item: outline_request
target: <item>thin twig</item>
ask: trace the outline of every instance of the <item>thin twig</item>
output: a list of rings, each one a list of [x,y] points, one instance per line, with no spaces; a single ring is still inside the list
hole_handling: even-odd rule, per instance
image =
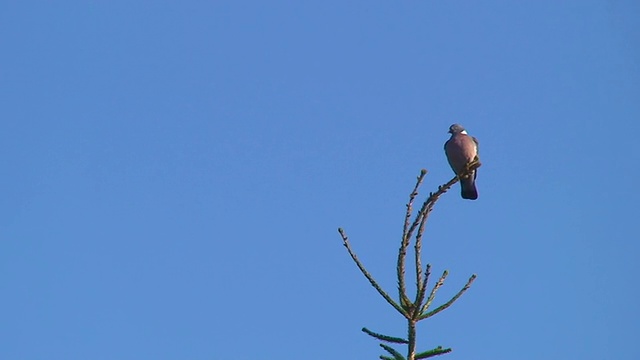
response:
[[[396,270],[397,274],[398,287],[399,299],[404,309],[408,309],[411,302],[408,297],[405,282],[405,263],[407,248],[409,245],[410,238],[408,237],[402,240],[398,253],[397,266]]]
[[[387,345],[383,344],[379,344],[380,346],[392,355],[393,355],[395,360],[405,360],[405,358],[397,351],[391,347]]]
[[[407,238],[407,231],[409,227],[410,219],[412,215],[413,203],[415,199],[418,194],[418,189],[422,183],[424,178],[427,173],[427,169],[422,169],[420,174],[417,178],[416,184],[410,195],[409,201],[406,206],[407,208],[403,230],[403,239]]]
[[[465,286],[452,298],[448,302],[431,311],[420,316],[419,320],[425,319],[434,315],[444,310],[453,304],[462,294],[468,290],[473,282],[477,278],[474,273],[469,279]]]
[[[423,313],[428,309],[435,297],[435,295],[440,287],[443,285],[445,280],[448,275],[448,271],[446,269],[438,281],[434,286],[426,302],[423,306],[420,312],[421,313]]]
[[[354,261],[360,270],[367,279],[383,298],[399,312],[406,318],[410,318],[409,317],[408,313],[399,305],[380,287],[372,276],[365,268],[359,260],[351,248],[347,236],[342,228],[339,228],[338,231],[342,237],[343,243],[351,257]]]
[[[416,300],[419,296],[420,292],[423,292],[422,285],[423,282],[422,279],[421,250],[422,250],[422,239],[426,222],[427,216],[423,215],[416,235],[416,239],[414,249],[415,264],[416,282]],[[416,306],[420,306],[420,305],[416,303]]]
[[[438,189],[435,193],[431,193],[429,197],[425,201],[422,206],[416,218],[412,224],[407,232],[407,236],[411,236],[415,230],[422,221],[422,217],[426,216],[430,213],[438,199],[445,193],[454,185],[458,182],[460,178],[464,178],[471,175],[473,171],[480,167],[482,164],[477,160],[468,164],[464,172],[458,176],[457,175],[446,183],[438,187]]]
[[[401,338],[393,337],[373,332],[365,327],[364,326],[361,330],[367,334],[379,340],[394,343],[407,344],[408,340]]]
[[[452,350],[451,348],[443,349],[442,346],[438,346],[437,348],[417,354],[416,355],[415,360],[423,359],[436,356],[445,354],[451,352]]]
[[[442,195],[452,187],[455,183],[459,181],[457,176],[449,181],[443,185],[439,186],[437,191],[434,193],[430,193],[430,195],[424,202],[416,218],[412,224],[407,232],[407,236],[410,237],[422,221],[423,216],[427,215],[430,211],[430,208],[427,212],[428,207],[432,208],[435,203],[439,198]]]
[[[416,184],[410,195],[410,199],[406,206],[407,210],[403,229],[403,236],[401,246],[399,252],[397,266],[397,271],[399,291],[399,296],[402,303],[406,303],[405,309],[411,307],[411,304],[406,290],[405,277],[405,268],[406,250],[410,243],[411,234],[406,233],[408,232],[410,220],[413,210],[413,203],[415,198],[418,194],[418,189],[422,183],[427,171],[426,169],[422,169],[420,174],[417,178]],[[420,254],[421,242],[418,238],[415,245],[415,259],[417,291],[420,291],[421,276],[422,274]],[[407,309],[412,312],[415,309]],[[417,216],[421,216],[419,212]]]
[[[419,291],[417,294],[415,303],[417,307],[421,307],[425,297],[429,278],[431,273],[431,265],[427,264],[424,277],[423,282]],[[420,314],[415,314],[418,315]]]

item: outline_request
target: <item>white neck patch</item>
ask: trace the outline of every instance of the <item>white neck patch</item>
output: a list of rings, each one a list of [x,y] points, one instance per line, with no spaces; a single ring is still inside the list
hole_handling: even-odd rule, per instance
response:
[[[459,133],[467,135],[467,131],[465,130],[464,130]]]

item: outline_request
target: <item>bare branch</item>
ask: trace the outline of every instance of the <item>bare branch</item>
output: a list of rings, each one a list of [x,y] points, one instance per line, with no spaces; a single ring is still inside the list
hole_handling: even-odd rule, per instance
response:
[[[426,290],[431,272],[431,265],[427,264],[425,272],[425,274],[421,287],[418,292],[416,296],[416,299],[415,304],[417,308],[421,307],[424,300],[426,294]]]
[[[415,244],[414,249],[415,265],[416,283],[416,301],[422,291],[423,293],[425,289],[422,289],[422,268],[421,261],[422,239],[423,235],[427,217],[423,215],[417,232]],[[416,303],[416,306],[420,306],[420,305]]]
[[[398,255],[397,266],[398,287],[400,300],[403,305],[406,304],[405,308],[410,307],[411,302],[408,297],[405,280],[405,265],[407,249],[410,243],[411,235],[412,231],[408,234],[409,225],[413,210],[413,203],[418,193],[418,189],[422,183],[427,173],[427,169],[422,169],[420,174],[417,178],[416,184],[410,195],[409,201],[406,206],[407,210],[405,216],[402,240]],[[416,268],[420,270],[416,270],[417,283],[420,284],[421,270],[419,251],[421,244],[416,243]]]
[[[426,302],[423,306],[420,312],[423,313],[428,309],[432,302],[435,297],[435,295],[440,287],[443,285],[445,280],[448,275],[448,271],[446,269],[438,281],[434,286]]]
[[[445,193],[454,185],[458,182],[460,178],[464,178],[470,176],[475,169],[479,168],[482,164],[477,160],[468,164],[465,171],[459,176],[456,176],[450,180],[446,183],[438,187],[438,190],[434,193],[430,193],[430,196],[426,199],[421,208],[416,218],[411,226],[408,231],[408,236],[410,236],[418,225],[422,223],[422,217],[428,216],[437,201],[441,196]]]
[[[473,274],[469,279],[465,286],[457,293],[454,297],[444,304],[433,310],[420,316],[420,320],[425,319],[434,315],[444,310],[453,304],[462,294],[468,290],[473,282],[476,278],[476,274]]]
[[[409,316],[406,310],[405,310],[392,299],[380,286],[359,260],[351,248],[348,238],[343,229],[339,227],[338,231],[342,237],[343,243],[351,257],[354,261],[360,270],[367,279],[371,284],[387,302],[391,305],[406,318]]]
[[[410,195],[409,201],[406,206],[407,210],[405,215],[405,219],[403,231],[403,239],[407,238],[407,232],[412,214],[413,210],[413,203],[415,199],[418,194],[418,190],[422,183],[427,173],[427,169],[422,169],[420,174],[417,178],[416,184],[413,190]]]

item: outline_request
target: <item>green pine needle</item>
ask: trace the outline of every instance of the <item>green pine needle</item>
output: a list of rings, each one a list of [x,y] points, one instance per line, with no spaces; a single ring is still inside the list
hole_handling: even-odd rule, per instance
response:
[[[408,343],[408,340],[402,338],[394,337],[389,336],[377,333],[371,331],[365,327],[364,328],[363,326],[362,331],[371,336],[379,340],[393,343],[406,344]]]

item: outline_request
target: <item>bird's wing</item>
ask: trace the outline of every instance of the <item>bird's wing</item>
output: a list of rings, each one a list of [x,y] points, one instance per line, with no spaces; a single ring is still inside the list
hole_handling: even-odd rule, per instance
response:
[[[472,136],[471,137],[472,139],[475,143],[477,148],[478,146],[479,148],[479,143],[477,139],[478,138],[476,138]]]
[[[472,136],[471,137],[474,142],[476,146],[476,159],[479,159],[479,143],[477,139],[478,138],[476,138]]]

